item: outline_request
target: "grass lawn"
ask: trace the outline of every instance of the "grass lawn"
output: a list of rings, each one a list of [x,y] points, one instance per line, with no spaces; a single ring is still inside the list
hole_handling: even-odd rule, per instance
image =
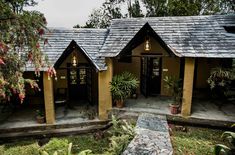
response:
[[[64,155],[68,147],[68,145],[71,141],[73,143],[72,152],[72,153],[76,154],[81,151],[89,149],[98,154],[99,154],[105,151],[109,146],[109,137],[107,136],[101,139],[99,139],[95,138],[93,134],[86,134],[88,135],[83,135],[71,136],[60,138],[53,138],[45,145],[41,147],[39,146],[37,141],[33,140],[21,141],[8,144],[0,145],[0,155],[40,155],[40,150],[44,150],[48,152],[48,153],[53,155],[54,151],[58,151],[58,155]]]
[[[93,151],[93,153],[100,154],[106,151],[109,147],[110,140],[109,142],[110,134],[105,134],[100,137],[100,133],[97,134],[88,134],[84,135],[70,136],[59,138],[53,138],[45,145],[41,147],[38,144],[37,140],[20,141],[8,144],[0,145],[0,155],[39,155],[41,150],[46,150],[49,154],[53,154],[54,151],[58,151],[58,155],[64,155],[67,149],[69,143],[73,142],[72,153],[76,154],[81,151],[89,149]],[[220,143],[224,143],[220,137],[223,131],[219,130],[207,129],[203,128],[189,127],[185,128],[172,126],[172,131],[171,138],[174,149],[175,155],[213,155],[213,149],[215,144]]]
[[[182,128],[173,127],[172,130],[171,140],[174,148],[175,154],[176,155],[213,155],[213,153],[214,145],[220,143],[220,144],[224,144],[223,140],[221,138],[223,131],[203,128],[190,127]]]

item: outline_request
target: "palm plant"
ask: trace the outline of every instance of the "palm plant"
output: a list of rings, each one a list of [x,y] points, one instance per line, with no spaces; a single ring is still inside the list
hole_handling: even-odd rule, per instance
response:
[[[138,87],[139,82],[137,78],[131,73],[127,72],[123,72],[123,73],[119,75],[115,75],[110,83],[110,89],[113,98],[116,103],[118,102],[122,102],[123,104],[123,100],[124,100],[129,97],[134,90]]]

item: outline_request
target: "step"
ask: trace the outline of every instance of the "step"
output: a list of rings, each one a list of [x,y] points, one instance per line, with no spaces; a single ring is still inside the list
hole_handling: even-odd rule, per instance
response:
[[[67,128],[80,127],[92,125],[105,125],[110,121],[96,120],[90,120],[88,121],[73,123],[54,124],[50,125],[44,124],[39,124],[35,126],[18,127],[2,128],[0,128],[0,133],[7,133],[24,132],[38,130],[45,130],[54,129]]]
[[[105,124],[107,125],[92,125],[81,127],[62,128],[57,129],[53,129],[39,130],[41,129],[30,131],[31,130],[25,131],[16,132],[6,133],[0,133],[0,143],[4,143],[13,141],[21,139],[36,138],[47,138],[65,136],[70,135],[74,135],[88,133],[96,132],[97,131],[106,129],[111,126],[109,125]]]

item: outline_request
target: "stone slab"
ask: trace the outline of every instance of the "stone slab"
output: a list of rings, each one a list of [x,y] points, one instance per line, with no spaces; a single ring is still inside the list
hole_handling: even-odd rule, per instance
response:
[[[123,153],[123,155],[171,155],[173,154],[173,150],[172,145],[170,140],[170,136],[168,130],[168,125],[166,120],[166,116],[162,116],[151,114],[145,114],[145,113],[140,115],[137,121],[136,131],[136,135],[127,148]]]

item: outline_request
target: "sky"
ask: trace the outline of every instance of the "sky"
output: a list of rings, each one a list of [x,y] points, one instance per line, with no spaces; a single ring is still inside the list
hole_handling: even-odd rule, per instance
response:
[[[99,8],[105,0],[37,0],[39,5],[32,7],[27,8],[30,10],[35,10],[39,11],[44,14],[46,18],[48,23],[47,27],[59,27],[72,28],[75,24],[84,25],[88,19],[88,17],[94,8]]]

